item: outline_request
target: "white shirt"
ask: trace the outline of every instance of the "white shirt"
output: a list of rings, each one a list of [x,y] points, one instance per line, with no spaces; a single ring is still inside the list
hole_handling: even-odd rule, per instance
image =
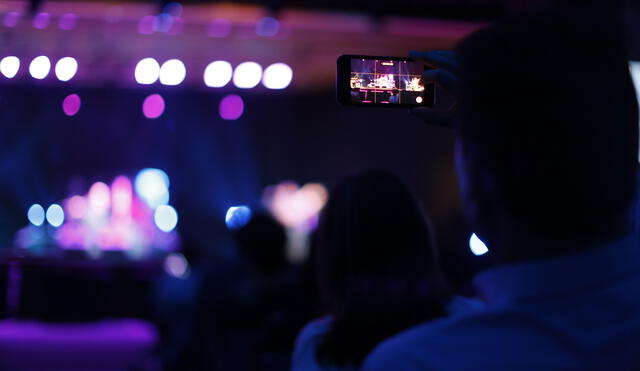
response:
[[[481,273],[475,280],[475,284],[487,304],[487,308],[457,316],[420,325],[397,335],[380,344],[366,359],[363,367],[364,371],[402,370],[640,370],[640,250],[636,238],[627,238],[616,243],[569,256],[513,264],[492,269]]]
[[[341,368],[327,365],[320,365],[317,361],[315,355],[318,342],[322,340],[323,336],[330,331],[332,316],[327,316],[315,320],[306,325],[300,333],[296,341],[292,364],[292,371],[342,371],[357,370],[355,366]],[[478,300],[459,297],[453,297],[446,310],[450,313],[461,313],[481,308],[485,305]]]

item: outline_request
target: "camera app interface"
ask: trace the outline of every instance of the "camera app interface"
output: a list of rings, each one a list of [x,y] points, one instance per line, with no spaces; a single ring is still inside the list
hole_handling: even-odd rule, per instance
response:
[[[421,63],[395,60],[357,59],[351,59],[351,72],[350,77],[351,101],[363,103],[404,104],[421,105],[424,100],[424,92],[425,88],[420,77],[425,68]]]

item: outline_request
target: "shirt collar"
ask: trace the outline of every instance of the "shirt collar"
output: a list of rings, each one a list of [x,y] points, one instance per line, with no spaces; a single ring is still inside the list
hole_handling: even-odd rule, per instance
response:
[[[491,305],[498,304],[539,301],[550,297],[570,294],[622,279],[631,274],[640,274],[640,249],[635,236],[628,236],[615,242],[598,246],[580,253],[558,257],[515,263],[488,269],[478,274],[474,280],[474,285],[481,298]]]

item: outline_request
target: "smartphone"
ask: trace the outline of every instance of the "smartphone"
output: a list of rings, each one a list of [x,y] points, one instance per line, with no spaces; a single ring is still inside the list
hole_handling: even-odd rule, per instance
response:
[[[355,55],[341,55],[337,61],[337,96],[339,102],[346,105],[365,106],[408,107],[424,106],[431,107],[435,104],[435,84],[429,83],[424,85],[421,75],[428,67],[421,63],[408,58]]]

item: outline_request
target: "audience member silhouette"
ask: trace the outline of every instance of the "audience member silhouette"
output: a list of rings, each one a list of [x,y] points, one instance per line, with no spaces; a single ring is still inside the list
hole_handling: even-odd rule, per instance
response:
[[[491,26],[470,36],[461,44],[459,58],[449,53],[428,52],[415,54],[439,69],[428,72],[424,78],[438,80],[460,95],[458,116],[453,119],[457,140],[456,158],[466,215],[478,235],[488,244],[495,267],[480,273],[474,281],[479,294],[487,301],[487,307],[476,312],[420,325],[391,338],[376,348],[365,362],[364,370],[444,370],[477,369],[484,370],[573,369],[638,369],[640,363],[640,253],[633,227],[632,206],[637,185],[638,155],[638,106],[624,51],[612,30],[584,17],[548,14],[523,16]],[[427,120],[436,116],[434,111],[416,111]]]
[[[413,325],[446,315],[450,297],[437,272],[436,257],[432,243],[432,236],[424,217],[412,196],[399,179],[389,173],[378,171],[370,171],[344,180],[331,192],[329,201],[322,215],[318,233],[317,247],[314,251],[321,293],[327,316],[309,323],[297,338],[292,370],[328,370],[357,368],[368,353],[382,340]]]

